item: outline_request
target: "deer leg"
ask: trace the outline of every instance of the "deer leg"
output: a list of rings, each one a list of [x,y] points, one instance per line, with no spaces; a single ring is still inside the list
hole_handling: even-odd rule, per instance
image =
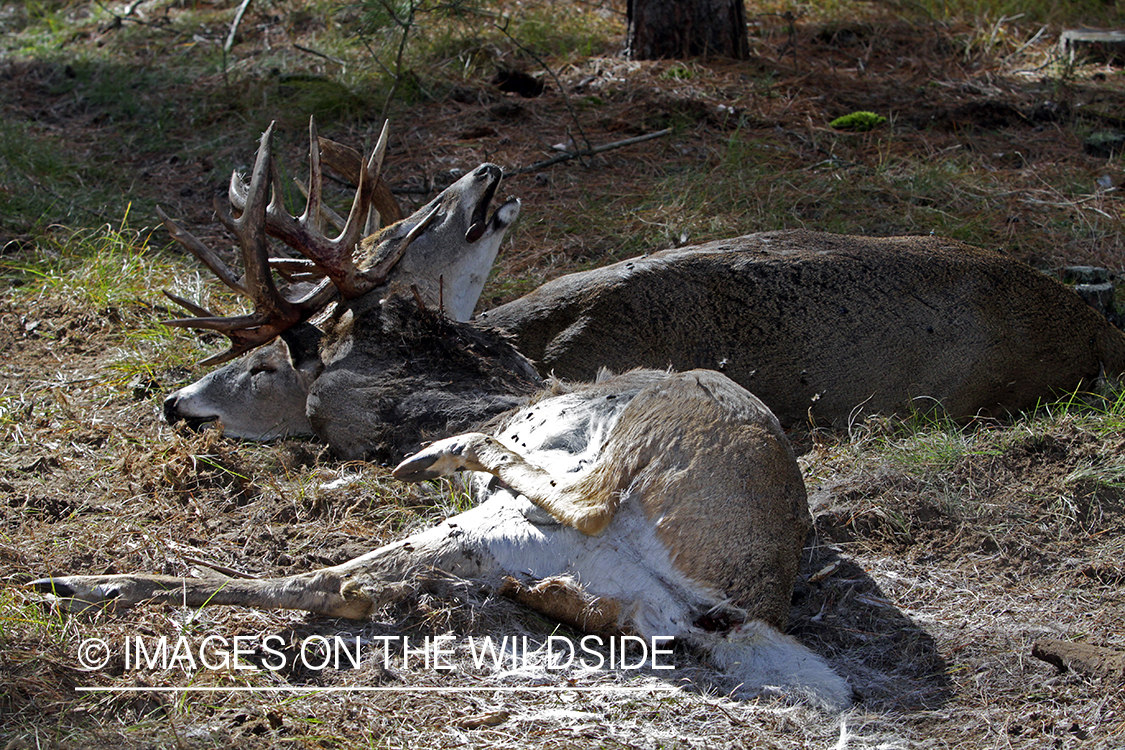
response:
[[[466,533],[457,522],[463,515],[339,565],[293,576],[265,579],[242,579],[217,576],[195,579],[143,574],[49,577],[30,582],[29,587],[49,595],[62,608],[76,612],[92,607],[128,607],[149,601],[196,607],[221,604],[276,609],[296,609],[327,616],[360,619],[371,616],[376,610],[428,583],[449,578],[487,577],[497,565],[480,533]],[[489,524],[470,518],[464,522],[465,529],[489,528]]]
[[[620,500],[619,482],[614,480],[603,466],[598,465],[574,479],[563,480],[528,462],[524,457],[503,445],[493,437],[480,433],[466,433],[433,443],[404,461],[392,473],[399,480],[418,482],[450,474],[460,470],[482,471],[494,475],[507,485],[545,510],[558,521],[588,535],[599,535],[607,527]]]
[[[505,578],[500,588],[499,593],[532,609],[584,632],[599,635],[616,635],[622,632],[622,612],[628,607],[616,599],[592,596],[568,576],[555,576],[536,581],[526,582],[510,577]]]
[[[33,581],[29,585],[36,590],[50,595],[59,606],[71,611],[81,611],[93,607],[129,607],[148,601],[195,607],[223,604],[276,609],[297,609],[330,616],[358,619],[369,616],[377,605],[365,591],[349,584],[347,579],[326,569],[310,573],[282,578],[264,579],[243,579],[219,577],[192,579],[146,574],[52,577]]]

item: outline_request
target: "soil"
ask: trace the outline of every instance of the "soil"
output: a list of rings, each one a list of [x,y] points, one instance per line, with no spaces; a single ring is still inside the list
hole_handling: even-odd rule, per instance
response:
[[[0,739],[9,747],[110,747],[451,746],[1119,748],[1125,746],[1125,684],[1118,673],[1061,669],[1032,655],[1033,643],[1044,638],[1125,649],[1124,494],[1120,470],[1125,436],[1078,417],[1049,420],[1045,425],[987,423],[965,430],[969,447],[927,465],[898,459],[887,447],[902,439],[893,423],[866,425],[867,441],[840,433],[799,436],[816,525],[791,614],[791,634],[825,656],[856,690],[857,706],[841,720],[805,707],[726,700],[693,654],[676,654],[683,690],[667,697],[657,676],[637,677],[654,690],[647,695],[501,693],[324,693],[317,695],[169,694],[161,685],[247,685],[243,675],[128,670],[118,657],[100,671],[82,671],[76,649],[83,639],[190,634],[276,634],[291,644],[308,635],[529,633],[542,640],[557,627],[509,602],[466,589],[457,596],[420,591],[367,625],[221,607],[195,614],[164,606],[64,618],[23,585],[48,573],[148,572],[185,575],[213,569],[255,576],[281,575],[341,562],[451,513],[450,493],[396,485],[380,465],[337,462],[317,443],[292,439],[263,447],[171,429],[161,418],[162,395],[200,373],[174,369],[124,379],[114,376],[128,321],[153,314],[157,296],[128,310],[90,310],[60,291],[29,296],[14,288],[0,295],[0,423],[7,438],[0,450],[0,558],[7,586],[0,625]],[[582,123],[591,143],[606,143],[681,123],[674,136],[510,177],[506,190],[521,197],[527,217],[546,210],[580,219],[594,200],[626,207],[688,162],[720,162],[723,145],[735,130],[749,130],[808,161],[837,158],[808,126],[859,109],[898,113],[904,153],[973,149],[998,169],[1033,170],[1037,164],[1090,160],[1062,123],[1083,106],[1109,112],[1123,103],[1113,87],[1076,83],[1058,101],[1045,89],[991,73],[959,52],[953,31],[881,22],[801,27],[796,54],[776,58],[777,37],[759,41],[755,63],[691,63],[692,79],[664,75],[672,63],[632,63],[611,57],[575,61],[560,72],[570,94],[597,96],[606,104]],[[386,170],[404,202],[422,201],[427,189],[484,160],[520,167],[534,164],[573,127],[568,103],[551,82],[537,97],[508,93],[486,81],[395,112],[395,135]],[[134,174],[137,201],[159,202],[205,239],[220,238],[209,204],[219,166],[248,157],[255,132],[245,132],[194,160],[114,145],[98,107],[80,106],[54,84],[70,75],[60,62],[0,61],[0,97],[7,115],[53,133],[77,152],[96,152]],[[616,258],[632,247],[596,229],[562,234],[558,224],[524,219],[484,296],[489,305],[519,294],[546,277]],[[436,684],[449,690],[474,681],[368,666],[269,675],[280,684],[325,687]],[[1011,251],[1034,263],[1121,266],[1116,248],[1027,241]],[[2,224],[5,264],[36,256],[42,249],[19,228]],[[369,135],[370,122],[335,123],[324,135],[359,146]],[[770,97],[745,96],[747,70],[772,77]],[[878,144],[856,135],[847,158],[870,161]],[[813,202],[793,207],[795,218],[814,228],[822,207]],[[890,213],[872,213],[870,231],[895,230]],[[300,164],[299,128],[290,125],[289,164]],[[183,95],[203,96],[217,81],[197,81]],[[253,11],[246,29],[268,26],[264,11]],[[94,688],[153,688],[136,692],[79,693]]]

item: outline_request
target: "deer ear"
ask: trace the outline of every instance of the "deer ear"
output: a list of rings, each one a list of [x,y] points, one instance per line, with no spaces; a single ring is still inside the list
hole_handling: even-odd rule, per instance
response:
[[[318,369],[321,363],[319,351],[319,346],[323,333],[311,323],[302,322],[282,332],[280,336],[288,348],[291,363],[295,369]]]

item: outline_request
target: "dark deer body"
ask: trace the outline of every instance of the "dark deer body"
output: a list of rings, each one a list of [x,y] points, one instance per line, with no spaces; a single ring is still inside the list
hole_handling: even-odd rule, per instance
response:
[[[412,298],[392,297],[383,304],[350,304],[320,347],[322,370],[310,387],[305,408],[313,431],[327,441],[339,456],[350,459],[370,456],[392,461],[417,450],[426,441],[473,428],[492,417],[513,408],[543,385],[531,363],[516,351],[506,337],[495,331],[452,321],[435,311],[419,309]]]
[[[940,408],[955,418],[1002,414],[1033,407],[1038,401],[1071,391],[1101,375],[1125,372],[1125,336],[1062,284],[1024,264],[994,252],[935,237],[870,238],[784,230],[657,253],[551,281],[525,296],[481,315],[479,320],[507,332],[541,371],[576,380],[593,377],[599,367],[717,368],[759,396],[786,426],[812,420],[842,426],[863,415]]]

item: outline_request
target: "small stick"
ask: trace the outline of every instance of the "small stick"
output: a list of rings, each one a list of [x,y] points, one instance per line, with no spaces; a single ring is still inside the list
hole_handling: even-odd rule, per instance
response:
[[[190,564],[203,566],[231,578],[252,579],[258,579],[258,576],[240,571],[221,565],[185,555],[181,555],[182,560]]]
[[[667,128],[662,130],[647,134],[606,144],[575,152],[566,152],[557,156],[514,171],[505,175],[511,176],[529,173],[552,165],[583,156],[590,156],[607,151],[669,135],[673,128]]]
[[[427,309],[416,284],[411,284],[410,288],[420,312],[426,313]]]
[[[346,67],[347,63],[345,61],[335,58],[311,48],[294,43],[293,47],[298,50],[324,59],[341,66]]]
[[[229,53],[233,46],[237,30],[245,13],[253,0],[242,0],[229,30],[228,36],[224,44],[223,49],[224,53]]]

